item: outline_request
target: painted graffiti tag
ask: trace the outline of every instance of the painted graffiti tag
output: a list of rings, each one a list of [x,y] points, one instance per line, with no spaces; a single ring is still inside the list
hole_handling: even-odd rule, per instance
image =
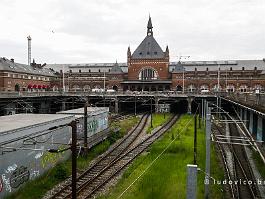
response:
[[[9,166],[8,167],[5,171],[6,174],[7,172],[7,174],[12,172],[18,167],[16,166],[18,165],[14,164]]]
[[[91,120],[93,121],[89,121],[87,127],[88,125],[88,131],[91,132],[91,131],[94,132],[98,129],[99,123],[98,125],[98,120]]]
[[[38,153],[35,155],[35,159],[39,159],[41,156],[42,158],[43,152],[40,153]]]
[[[2,174],[2,177],[3,183],[5,186],[6,191],[7,191],[11,192],[11,188],[9,180],[9,178],[6,178],[5,174]]]
[[[40,175],[40,171],[38,170],[32,170],[30,174],[30,179],[34,178]]]
[[[29,179],[30,173],[28,169],[26,168],[28,167],[21,166],[15,170],[14,171],[11,175],[10,178],[10,185],[12,188],[16,188],[20,186],[22,184],[28,181]]]
[[[0,192],[2,192],[3,188],[2,178],[0,178]]]

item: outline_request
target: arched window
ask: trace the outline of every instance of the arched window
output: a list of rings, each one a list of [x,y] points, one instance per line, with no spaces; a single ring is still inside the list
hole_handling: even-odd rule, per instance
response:
[[[242,84],[241,86],[240,84],[239,91],[242,93],[247,92],[247,88],[248,88],[246,84]]]
[[[156,70],[152,68],[146,68],[142,70],[141,70],[139,74],[139,80],[156,80],[158,77]]]
[[[118,86],[116,85],[115,84],[112,88],[113,90],[118,91]]]
[[[233,84],[229,84],[228,86],[227,84],[226,91],[229,92],[234,92],[235,90],[235,86]]]
[[[89,91],[90,89],[90,85],[85,85],[83,88],[84,91]]]
[[[74,90],[72,91],[78,91],[80,89],[79,85],[73,85],[72,89]]]
[[[190,84],[188,87],[188,92],[194,92],[195,90],[195,85],[194,84]]]
[[[177,85],[176,87],[176,91],[182,91],[182,89],[183,89],[181,85]]]

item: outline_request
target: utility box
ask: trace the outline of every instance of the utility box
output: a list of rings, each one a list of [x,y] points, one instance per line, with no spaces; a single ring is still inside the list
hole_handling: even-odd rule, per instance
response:
[[[15,191],[25,184],[26,182],[39,176],[59,162],[69,157],[71,153],[70,149],[61,153],[51,153],[46,150],[51,149],[60,149],[67,148],[71,142],[71,127],[67,126],[67,125],[76,118],[72,115],[52,114],[14,114],[16,115],[1,116],[0,119],[0,198],[2,198],[10,193]]]

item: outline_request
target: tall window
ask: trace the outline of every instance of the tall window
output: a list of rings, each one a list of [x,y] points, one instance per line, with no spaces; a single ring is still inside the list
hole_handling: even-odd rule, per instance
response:
[[[157,78],[157,74],[156,70],[155,70],[152,68],[146,68],[142,70],[139,74],[139,80],[156,80]]]

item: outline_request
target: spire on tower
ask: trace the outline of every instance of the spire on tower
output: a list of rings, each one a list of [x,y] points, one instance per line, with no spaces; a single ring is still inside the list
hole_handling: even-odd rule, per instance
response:
[[[153,29],[151,18],[149,14],[149,18],[147,26],[147,34],[148,36],[153,35],[152,27]]]

